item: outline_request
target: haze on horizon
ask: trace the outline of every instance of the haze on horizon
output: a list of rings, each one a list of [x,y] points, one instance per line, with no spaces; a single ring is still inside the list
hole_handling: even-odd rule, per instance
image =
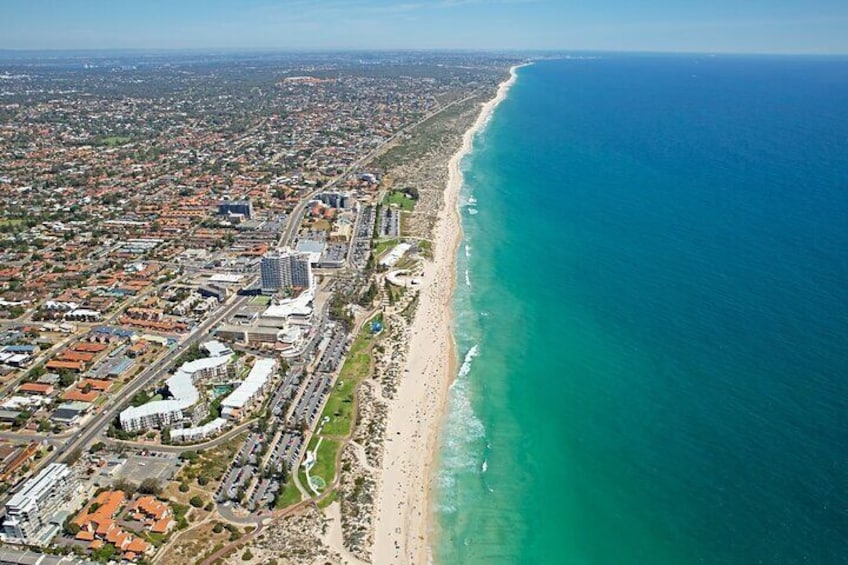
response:
[[[4,0],[0,22],[0,49],[38,50],[47,49],[428,49],[483,49],[653,51],[828,54],[848,54],[848,3],[843,0],[717,0],[710,2],[683,0],[646,3],[633,0],[597,0],[591,3],[559,0],[203,0],[125,0]]]

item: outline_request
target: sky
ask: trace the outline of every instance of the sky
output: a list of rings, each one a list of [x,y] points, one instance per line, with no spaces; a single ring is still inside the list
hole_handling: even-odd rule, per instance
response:
[[[364,49],[438,49],[565,50],[848,54],[848,0],[327,0],[0,0],[0,49],[281,49],[285,50]]]

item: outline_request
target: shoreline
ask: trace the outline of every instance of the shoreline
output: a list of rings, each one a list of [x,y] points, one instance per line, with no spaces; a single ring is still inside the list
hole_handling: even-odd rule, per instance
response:
[[[385,435],[386,439],[375,519],[375,530],[372,558],[373,563],[426,563],[432,560],[429,542],[434,528],[431,506],[431,472],[438,458],[438,441],[445,413],[449,388],[455,377],[457,367],[456,350],[453,332],[453,297],[456,275],[456,254],[462,239],[462,228],[459,207],[459,197],[463,183],[461,161],[472,149],[475,136],[486,124],[517,78],[517,71],[523,64],[510,67],[508,78],[499,84],[496,95],[481,106],[479,114],[470,128],[463,133],[461,146],[448,162],[448,178],[444,192],[441,215],[434,229],[434,258],[426,263],[419,298],[419,304],[409,331],[410,339],[404,374],[396,397],[391,403]]]

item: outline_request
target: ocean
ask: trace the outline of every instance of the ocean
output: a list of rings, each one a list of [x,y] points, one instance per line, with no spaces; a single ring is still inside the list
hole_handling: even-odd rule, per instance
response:
[[[517,81],[463,161],[464,183],[460,206],[465,237],[458,252],[454,319],[460,370],[451,389],[434,486],[434,558],[437,563],[694,564],[848,564],[848,58],[675,55],[603,55],[596,58],[545,60],[519,70]]]

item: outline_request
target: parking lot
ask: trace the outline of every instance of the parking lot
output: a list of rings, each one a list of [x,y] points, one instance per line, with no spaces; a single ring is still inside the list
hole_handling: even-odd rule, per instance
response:
[[[176,455],[171,454],[158,453],[154,455],[142,455],[134,454],[128,456],[126,461],[115,474],[116,478],[124,479],[132,482],[138,484],[145,479],[150,478],[155,478],[163,482],[171,479],[175,474],[179,465],[179,461]]]

